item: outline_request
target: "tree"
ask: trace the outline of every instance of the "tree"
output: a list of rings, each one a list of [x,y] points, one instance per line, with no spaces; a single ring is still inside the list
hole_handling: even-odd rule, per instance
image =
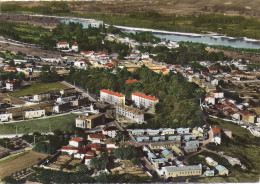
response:
[[[133,158],[137,157],[137,151],[135,147],[133,146],[120,146],[120,147],[115,149],[114,152],[115,157],[125,160],[129,160]]]
[[[104,169],[106,167],[108,160],[108,159],[107,155],[103,154],[98,158],[97,157],[93,158],[90,162],[90,165],[92,168],[100,170],[100,169]]]
[[[85,173],[87,169],[87,166],[84,164],[80,164],[75,168],[75,172],[80,173]]]
[[[102,172],[98,177],[97,175],[96,181],[100,183],[109,183],[109,176],[106,172]]]
[[[135,165],[140,165],[141,163],[141,162],[140,158],[133,158],[131,159],[131,163],[133,163]]]

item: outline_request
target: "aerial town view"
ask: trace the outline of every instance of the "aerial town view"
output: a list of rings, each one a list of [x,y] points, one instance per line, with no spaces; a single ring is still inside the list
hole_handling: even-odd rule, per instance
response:
[[[0,183],[40,183],[44,184],[59,183],[260,183],[260,177],[260,0],[120,0],[54,1],[18,1],[0,0]]]

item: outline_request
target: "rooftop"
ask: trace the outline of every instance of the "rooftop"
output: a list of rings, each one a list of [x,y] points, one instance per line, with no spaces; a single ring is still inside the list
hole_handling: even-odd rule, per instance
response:
[[[130,84],[135,83],[139,81],[135,79],[129,79],[125,81],[127,82],[125,83]]]
[[[219,172],[221,172],[225,170],[227,170],[224,166],[220,165],[219,165],[215,167]]]
[[[79,142],[82,142],[84,140],[81,138],[74,138],[69,141]]]
[[[93,134],[89,135],[89,138],[94,139],[103,139],[106,137],[101,133],[97,133],[99,134]]]
[[[179,166],[181,167],[171,166],[165,167],[165,168],[167,172],[180,171],[196,170],[201,170],[202,168],[202,166],[200,165],[191,165],[189,166]]]
[[[240,111],[239,111],[242,115],[249,116],[255,116],[247,111],[243,110],[242,110]]]
[[[120,104],[117,105],[117,106],[122,108],[129,112],[133,113],[134,114],[138,114],[139,115],[144,114],[143,111],[140,110],[132,107]]]
[[[213,130],[213,134],[216,134],[221,132],[220,128],[219,128],[215,126],[211,129]]]
[[[154,101],[160,100],[159,99],[154,97],[143,94],[139,93],[132,93],[132,95],[138,96],[142,98],[144,98]]]
[[[102,92],[112,95],[119,97],[126,97],[124,95],[111,91],[110,91],[106,89],[101,89],[100,92]]]

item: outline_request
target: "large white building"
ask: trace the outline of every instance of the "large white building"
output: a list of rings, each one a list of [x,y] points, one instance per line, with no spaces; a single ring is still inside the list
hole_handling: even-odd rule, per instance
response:
[[[154,109],[156,104],[159,102],[159,99],[151,96],[146,95],[139,93],[132,93],[132,99],[138,107],[143,107],[151,109]]]
[[[28,111],[24,111],[24,118],[28,119],[41,117],[45,116],[45,110],[44,109],[42,110],[36,110]]]
[[[40,102],[41,101],[49,100],[50,98],[50,93],[48,92],[46,93],[41,93],[33,95],[33,100],[36,101]]]
[[[16,89],[20,86],[20,81],[17,79],[15,79],[11,81],[7,81],[6,84],[6,89],[10,91],[14,91]]]
[[[69,43],[65,42],[58,42],[57,44],[57,48],[60,49],[66,49],[64,48],[69,49]]]
[[[125,104],[125,96],[121,94],[111,91],[110,91],[106,89],[101,89],[100,92],[100,100],[102,101],[106,101],[104,102],[110,103],[115,105],[120,104]]]
[[[5,114],[0,114],[0,122],[8,121],[12,120],[12,113],[9,113]]]
[[[116,104],[116,113],[126,117],[137,122],[137,123],[141,123],[144,122],[144,113],[141,111],[132,107],[127,106],[122,104],[118,104],[117,106]]]

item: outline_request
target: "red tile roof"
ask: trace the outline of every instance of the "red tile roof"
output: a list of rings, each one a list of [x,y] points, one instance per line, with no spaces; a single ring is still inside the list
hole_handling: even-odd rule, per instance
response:
[[[213,130],[213,134],[217,134],[220,133],[220,128],[216,127],[215,125],[212,129]]]
[[[205,98],[214,98],[212,96],[206,95],[205,94]]]
[[[92,144],[85,145],[87,146],[85,147],[94,148],[96,149],[101,147],[102,146],[98,143],[94,143]]]
[[[59,42],[58,45],[65,45],[69,43],[66,42]]]
[[[17,67],[8,67],[4,68],[5,71],[10,70],[14,70],[15,72],[16,68]]]
[[[218,70],[218,68],[216,67],[209,67],[209,70]]]
[[[102,92],[112,95],[119,97],[124,97],[124,95],[111,91],[110,91],[106,89],[101,89],[100,92]]]
[[[78,46],[78,44],[76,42],[72,45],[74,46]]]
[[[207,77],[210,75],[206,72],[202,72],[203,75]]]
[[[234,111],[230,108],[226,110],[228,113],[232,115],[236,113],[235,111]]]
[[[143,94],[139,93],[132,93],[132,95],[138,96],[142,98],[148,99],[154,101],[159,100],[159,99],[154,97]]]
[[[120,60],[118,59],[111,59],[111,61],[115,61],[115,62]]]
[[[74,138],[69,141],[79,142],[82,142],[84,140],[81,138]]]
[[[222,91],[218,90],[214,90],[211,92],[216,93],[222,93]]]
[[[83,53],[85,55],[87,55],[95,52],[91,51],[87,51],[89,52],[80,52]]]
[[[89,151],[88,150],[86,154],[92,156],[94,156],[94,151],[90,150]]]
[[[216,104],[215,106],[220,109],[224,109],[228,107],[227,106],[222,104]]]
[[[97,133],[99,134],[93,134],[89,135],[89,138],[94,139],[104,139],[105,138],[103,134],[101,133]]]
[[[111,63],[106,63],[105,66],[109,67],[114,68],[114,65]]]
[[[89,59],[81,59],[78,61],[89,61]]]
[[[181,66],[177,65],[175,65],[175,68],[181,68]]]
[[[80,150],[80,148],[68,146],[62,146],[61,150]]]
[[[114,126],[109,126],[111,127],[105,127],[101,129],[104,131],[114,131],[118,130],[118,128]]]
[[[144,58],[141,60],[149,61],[149,58]]]
[[[8,81],[5,83],[13,84],[19,82],[20,82],[17,78],[16,80]]]
[[[135,83],[139,81],[135,79],[129,79],[125,81],[127,82],[125,83],[130,84]]]
[[[86,151],[81,149],[81,150],[78,151],[77,154],[87,154],[87,152]]]
[[[91,159],[89,160],[93,159],[93,156],[85,156],[84,158],[88,160]]]
[[[227,100],[226,105],[227,105],[232,108],[235,109],[237,108],[234,104],[228,101]]]
[[[242,110],[240,111],[239,111],[242,115],[249,116],[255,116],[247,111],[243,110]]]
[[[139,53],[135,53],[134,52],[130,53],[130,55],[139,55]]]

